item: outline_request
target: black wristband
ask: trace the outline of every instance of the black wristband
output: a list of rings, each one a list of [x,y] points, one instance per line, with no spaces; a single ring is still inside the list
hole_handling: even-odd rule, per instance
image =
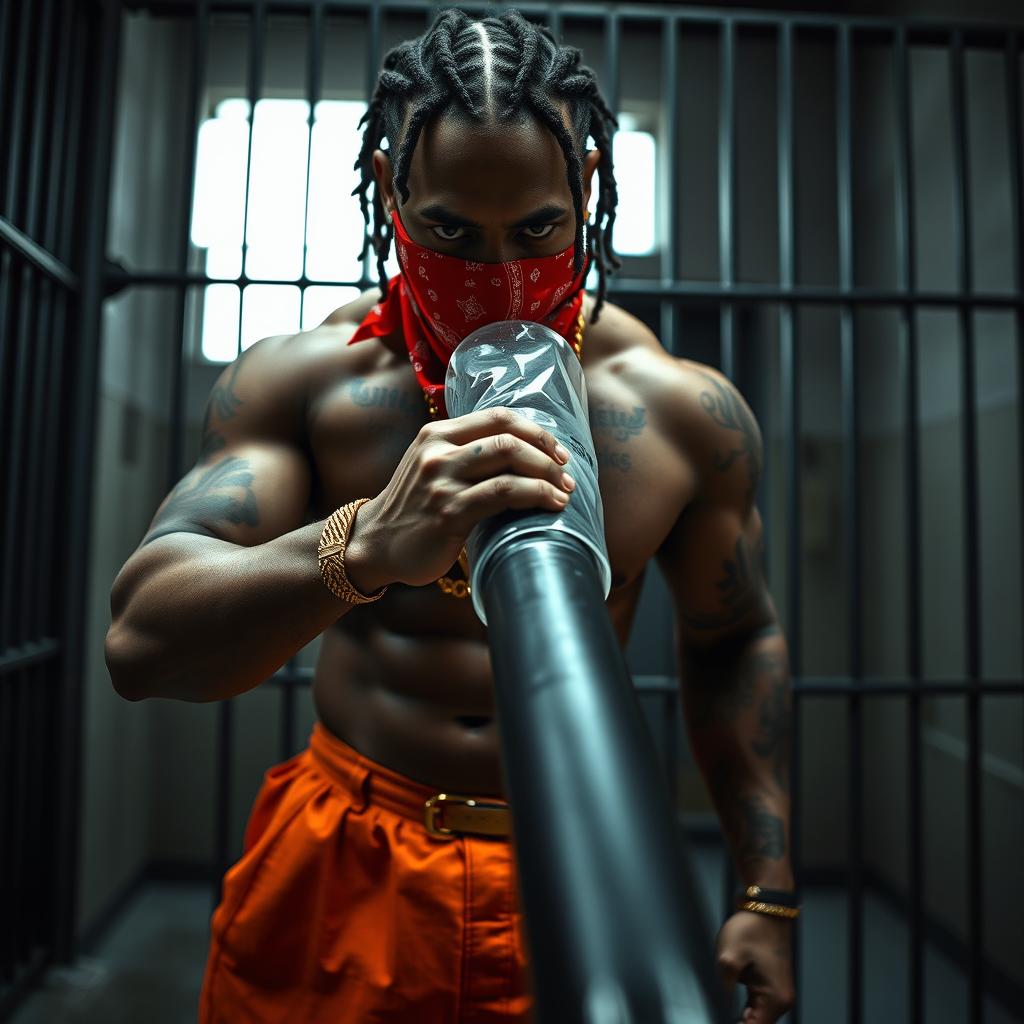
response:
[[[780,890],[764,888],[758,885],[750,885],[748,886],[740,886],[736,891],[736,902],[755,901],[765,902],[796,909],[799,905],[796,892],[791,890]]]

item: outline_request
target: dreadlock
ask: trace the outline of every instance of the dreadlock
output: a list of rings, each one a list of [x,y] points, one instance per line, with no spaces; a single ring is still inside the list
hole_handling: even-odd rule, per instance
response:
[[[476,21],[456,7],[441,10],[426,33],[387,51],[369,106],[356,127],[367,124],[355,169],[362,173],[356,189],[366,226],[371,226],[366,192],[374,179],[372,155],[386,136],[393,161],[394,186],[408,202],[407,171],[422,127],[436,114],[454,114],[464,120],[492,124],[500,104],[499,120],[508,120],[532,113],[551,130],[563,150],[576,217],[574,276],[583,266],[582,159],[589,133],[601,153],[598,167],[600,186],[595,223],[587,233],[587,253],[598,265],[599,289],[592,322],[596,323],[604,301],[606,274],[622,266],[610,247],[618,197],[609,136],[619,125],[600,93],[593,69],[579,63],[583,52],[571,46],[560,46],[547,27],[528,21],[516,8]],[[371,240],[375,251],[382,299],[386,294],[385,262],[393,235],[378,190],[374,188],[372,234],[366,235],[358,258],[363,259]],[[566,104],[572,129],[571,134],[553,100]],[[484,56],[485,38],[490,50],[489,70]]]

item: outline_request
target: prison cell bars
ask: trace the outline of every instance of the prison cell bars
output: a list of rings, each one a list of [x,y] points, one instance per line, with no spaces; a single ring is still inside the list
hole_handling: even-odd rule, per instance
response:
[[[789,505],[787,611],[795,696],[792,776],[799,780],[800,698],[804,694],[847,696],[851,725],[848,784],[851,854],[848,970],[851,983],[851,1020],[862,1019],[863,854],[860,839],[863,805],[861,700],[867,696],[906,696],[911,709],[909,735],[912,871],[910,901],[911,972],[908,986],[914,1020],[923,1014],[923,862],[921,844],[920,697],[925,694],[951,695],[964,688],[921,684],[918,536],[913,524],[918,520],[915,308],[929,306],[958,308],[963,324],[971,307],[1012,308],[1021,316],[1020,295],[972,294],[962,280],[956,292],[918,293],[912,271],[913,204],[909,136],[909,74],[906,51],[908,29],[934,41],[951,38],[947,29],[887,21],[795,15],[783,18],[751,12],[727,16],[697,11],[667,15],[662,9],[630,8],[628,20],[658,19],[670,29],[668,72],[676,46],[676,27],[683,22],[717,24],[721,35],[721,92],[719,119],[719,224],[721,279],[717,287],[677,281],[671,262],[660,283],[628,279],[610,283],[609,294],[661,299],[662,323],[675,322],[677,299],[712,299],[721,305],[721,366],[730,377],[736,373],[735,303],[779,301],[783,405],[787,439],[785,482]],[[799,340],[796,328],[796,303],[839,305],[843,375],[843,420],[846,437],[844,480],[848,496],[860,494],[858,476],[855,305],[893,306],[903,311],[905,347],[902,369],[907,405],[908,499],[908,580],[912,585],[910,602],[911,662],[907,680],[875,679],[867,691],[862,683],[861,600],[858,511],[848,517],[845,546],[854,596],[849,612],[852,670],[846,681],[803,678],[800,665]],[[897,289],[855,288],[852,273],[852,192],[850,178],[850,49],[853,29],[890,33],[906,106],[899,115],[907,130],[901,135],[896,156],[902,243],[901,284]],[[779,38],[779,231],[780,287],[735,283],[735,49],[738,26],[774,26]],[[835,34],[837,45],[837,179],[841,276],[836,287],[802,286],[795,283],[793,95],[793,29],[825,29]],[[548,14],[549,26],[566,16],[599,19],[606,23],[606,57],[610,89],[617,89],[618,17],[601,6],[567,3]],[[972,835],[970,863],[980,867],[979,774],[969,795]],[[1020,692],[1016,681],[981,683],[976,672],[968,674],[974,696]],[[273,10],[353,11],[362,4],[314,3],[275,4]],[[800,792],[793,786],[792,856],[799,875]],[[981,949],[975,944],[970,976],[972,1013],[979,1007]],[[971,935],[980,935],[979,874],[973,873]],[[288,691],[311,674],[292,665],[276,676]],[[222,721],[222,779],[227,778],[231,732],[227,710]],[[389,11],[424,11],[420,3],[388,3]],[[253,10],[252,3],[216,3],[216,9]],[[977,733],[972,732],[970,764],[979,768]],[[968,510],[966,529],[976,538],[977,518]],[[969,644],[977,644],[977,623],[967,622]],[[519,4],[526,14],[545,14],[538,5]],[[372,88],[376,56],[368,67],[368,96]],[[966,142],[961,131],[956,142],[962,163]],[[205,283],[203,275],[186,275],[187,283]],[[966,446],[973,435],[972,424],[964,424]],[[971,405],[964,403],[966,417],[974,416]],[[794,948],[799,966],[799,929]],[[960,222],[968,224],[965,205]],[[227,786],[221,792],[227,810]],[[665,687],[668,702],[675,696]]]
[[[37,5],[0,4],[0,116],[7,140],[0,163],[4,183],[0,233],[0,483],[3,487],[0,559],[0,835],[0,1015],[7,1013],[51,961],[71,958],[74,945],[82,665],[85,659],[85,599],[99,327],[103,266],[89,255],[103,251],[112,133],[114,66],[96,60],[97,53],[116,52],[120,10],[105,1],[79,5],[60,0],[45,0]],[[78,151],[85,121],[95,145],[87,155]],[[86,67],[98,68],[95,78],[85,79]]]
[[[904,585],[908,594],[915,596],[907,603],[908,671],[911,682],[907,711],[908,802],[912,826],[908,837],[909,925],[909,987],[911,1024],[922,1024],[924,1011],[923,910],[924,864],[920,829],[915,826],[922,816],[921,725],[922,636],[919,595],[922,589],[920,522],[920,490],[916,471],[919,461],[917,377],[918,373],[916,320],[912,304],[901,307],[902,346],[900,352],[900,379],[905,408],[904,429],[904,465],[911,468],[905,473],[906,505],[904,546],[907,555]],[[900,288],[909,293],[916,284],[914,236],[913,167],[909,61],[906,30],[898,27],[893,48],[896,137],[894,155],[897,218],[896,227],[897,264]]]
[[[609,294],[661,299],[662,324],[675,324],[678,300],[712,301],[721,305],[723,370],[735,371],[733,319],[736,303],[777,302],[780,318],[780,353],[782,358],[782,397],[788,447],[784,473],[790,515],[787,535],[787,629],[794,680],[793,780],[799,780],[800,698],[806,695],[848,696],[851,713],[866,696],[904,696],[908,702],[908,768],[910,781],[910,936],[911,971],[909,982],[912,1020],[923,1019],[922,950],[924,936],[920,722],[921,697],[932,694],[968,696],[970,791],[968,793],[970,847],[969,862],[975,869],[969,891],[969,934],[974,940],[969,979],[972,1020],[979,1020],[984,967],[981,940],[980,697],[1022,693],[1021,681],[984,681],[979,680],[977,615],[969,606],[967,613],[969,663],[966,685],[922,683],[920,608],[921,559],[916,525],[921,512],[916,470],[919,456],[916,397],[917,341],[915,311],[923,307],[952,307],[959,311],[963,355],[963,441],[966,478],[976,480],[973,375],[973,308],[987,307],[1014,311],[1019,345],[1024,329],[1022,242],[1024,228],[1017,189],[1012,189],[1017,292],[1013,296],[971,293],[969,262],[965,256],[970,220],[966,191],[966,112],[963,104],[962,53],[968,25],[953,31],[947,26],[922,26],[918,23],[744,12],[725,18],[714,12],[675,12],[670,16],[655,5],[630,7],[628,19],[638,21],[657,19],[672,29],[672,42],[666,44],[666,56],[675,55],[675,30],[682,22],[717,25],[723,40],[723,65],[733,62],[736,26],[759,25],[773,27],[779,33],[779,286],[744,285],[731,280],[731,273],[716,286],[677,281],[673,261],[658,282],[623,280],[609,282]],[[882,680],[873,678],[868,689],[853,670],[849,679],[812,679],[801,675],[800,650],[799,583],[800,583],[799,522],[799,340],[794,319],[798,304],[839,304],[843,345],[844,426],[849,440],[856,440],[856,362],[855,361],[853,307],[875,305],[899,308],[903,324],[900,371],[906,401],[907,575],[909,640],[908,679]],[[850,30],[881,31],[892,36],[900,126],[896,157],[900,284],[896,289],[859,289],[841,279],[838,287],[800,286],[795,283],[795,236],[793,231],[794,151],[792,137],[792,60],[794,27],[823,28],[837,34],[840,58],[836,73],[843,74],[843,48],[849,61]],[[910,130],[908,36],[949,41],[954,76],[955,168],[958,175],[958,290],[918,293],[913,262],[913,175]],[[0,316],[5,316],[13,252],[66,289],[77,281],[74,274],[14,227],[9,218],[0,219],[5,274],[0,284]],[[730,191],[719,212],[722,265],[733,270],[733,196],[731,182],[735,128],[732,69],[723,82],[723,116],[720,116],[720,146],[725,138],[729,171],[724,187]],[[1019,41],[1013,34],[1005,46],[1013,182],[1020,182]],[[176,285],[183,297],[188,286],[208,283],[207,275],[188,272],[186,259],[179,260],[180,272],[127,272],[114,267],[107,276],[109,285]],[[39,642],[31,650],[0,645],[0,674],[50,659],[59,651],[59,643]],[[965,530],[970,594],[977,595],[977,492],[965,486]],[[325,3],[312,0],[276,3],[270,9],[329,13],[332,11],[369,13],[379,37],[380,4]],[[858,835],[863,817],[859,785],[860,745],[850,744],[850,836]],[[861,973],[860,916],[862,912],[862,893],[859,886],[850,893],[854,897],[850,921],[850,977],[859,979]],[[842,160],[849,158],[849,90],[838,89],[837,156],[840,183],[843,180]],[[194,29],[201,45],[205,41],[205,19],[209,9],[251,11],[254,5],[246,0],[199,4]],[[600,4],[562,4],[552,12],[557,15],[607,20],[610,12]],[[223,782],[230,767],[231,718],[228,702],[222,705],[220,758]],[[192,13],[193,4],[181,0],[155,0],[151,3],[128,4],[129,8],[161,10],[172,13]],[[800,791],[793,786],[793,857],[799,884]],[[275,676],[292,693],[294,684],[309,680],[310,672],[292,667]],[[856,486],[856,445],[847,444],[846,487]],[[387,3],[388,11],[419,11],[429,15],[432,6],[425,3]],[[847,519],[847,557],[857,552],[858,524]],[[88,279],[93,290],[90,306],[97,318],[103,282]],[[80,396],[76,421],[89,427],[88,396]],[[178,385],[175,398],[175,435],[179,434],[184,412]],[[543,16],[550,8],[529,2],[516,5],[528,15]],[[90,239],[94,243],[103,230],[92,206]],[[859,984],[857,996],[851,994],[851,1020],[859,1020],[861,1014]],[[116,33],[106,22],[107,53],[116,52]],[[94,254],[95,275],[102,275],[102,247],[85,250]],[[368,86],[371,87],[379,57],[375,50],[367,68]],[[195,131],[195,106],[189,112],[187,130],[193,148]],[[222,784],[218,806],[228,810],[228,785]],[[193,68],[193,88],[197,90],[203,64],[197,60]],[[1018,401],[1024,389],[1024,371],[1018,358]],[[1024,481],[1024,427],[1021,428],[1020,469]],[[849,621],[859,629],[860,611],[851,608]],[[849,266],[849,252],[841,242],[841,264]],[[81,103],[81,90],[72,90],[71,107]],[[14,108],[21,108],[25,96],[16,91]],[[860,849],[855,850],[855,873],[860,874]],[[8,530],[16,511],[9,500]],[[81,601],[69,596],[68,606],[81,608]],[[254,117],[253,89],[250,88],[250,120]],[[10,714],[0,714],[0,722],[10,727]],[[859,647],[859,635],[851,631],[851,645]],[[76,726],[65,713],[65,731]],[[69,119],[69,129],[76,130],[79,118]],[[674,241],[665,250],[674,261]],[[83,300],[86,298],[86,277],[82,275]],[[846,202],[840,194],[840,218]],[[292,726],[282,729],[282,742]],[[90,456],[91,437],[84,450]],[[673,346],[674,335],[663,340]],[[284,710],[285,723],[293,711]],[[238,283],[247,284],[243,271]],[[8,22],[0,23],[0,37]],[[609,43],[609,57],[617,53]],[[60,899],[67,901],[66,885]],[[0,359],[0,374],[7,364]],[[990,37],[991,26],[982,29]]]

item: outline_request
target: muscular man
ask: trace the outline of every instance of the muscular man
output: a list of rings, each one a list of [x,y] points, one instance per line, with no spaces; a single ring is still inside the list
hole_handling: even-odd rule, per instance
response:
[[[528,969],[509,833],[500,826],[504,790],[486,634],[464,593],[457,557],[473,524],[503,508],[559,509],[572,499],[573,463],[546,432],[502,409],[447,419],[436,383],[448,345],[499,314],[477,288],[504,287],[518,265],[519,302],[543,303],[535,313],[576,343],[586,378],[613,582],[606,607],[625,645],[647,565],[658,560],[676,608],[681,690],[687,731],[743,883],[790,892],[788,776],[790,693],[786,646],[762,573],[761,524],[755,502],[762,465],[762,439],[751,411],[730,381],[711,367],[669,355],[644,323],[603,298],[616,196],[609,135],[615,123],[579,53],[512,12],[478,21],[448,9],[424,35],[389,52],[366,117],[360,195],[375,181],[373,242],[383,283],[335,312],[315,330],[260,340],[223,371],[210,396],[199,459],[161,504],[145,537],[114,581],[106,656],[115,688],[127,699],[223,700],[259,685],[309,641],[322,635],[312,692],[318,719],[308,750],[269,770],[247,825],[244,856],[228,873],[216,913],[199,1017],[204,1023],[261,1021],[486,1021],[530,1019]],[[773,1022],[792,1004],[791,919],[756,909],[739,910],[725,921],[716,941],[724,982],[747,985],[746,1022]],[[357,594],[380,599],[344,601],[318,571],[318,546],[331,513],[361,497],[344,550],[344,573]],[[437,835],[424,826],[423,803],[440,792],[474,795],[498,805],[484,824]],[[442,296],[420,279],[434,258],[439,269],[465,266],[465,281]],[[396,231],[403,259],[400,277],[384,283],[383,262]],[[601,183],[596,225],[583,229],[596,169]],[[582,289],[587,257],[598,262],[598,296]],[[562,273],[563,285],[544,291],[547,271]]]

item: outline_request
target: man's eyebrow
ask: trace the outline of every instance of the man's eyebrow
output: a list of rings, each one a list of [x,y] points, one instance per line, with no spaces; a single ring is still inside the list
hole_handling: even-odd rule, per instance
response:
[[[416,210],[417,214],[421,217],[443,221],[462,227],[482,228],[480,224],[459,216],[440,204],[431,204]],[[511,227],[524,227],[540,222],[547,222],[568,213],[568,209],[555,204],[548,204],[539,208],[529,215],[514,223]]]

